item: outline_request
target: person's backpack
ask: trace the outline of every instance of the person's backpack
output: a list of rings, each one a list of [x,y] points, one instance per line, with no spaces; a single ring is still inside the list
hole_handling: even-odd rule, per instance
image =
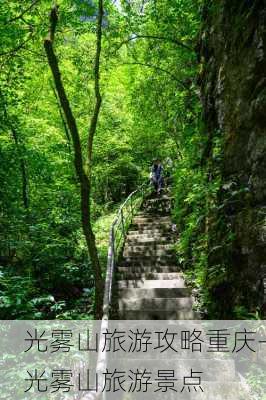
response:
[[[158,166],[157,165],[156,172],[156,178],[158,179],[162,177],[163,173],[163,168],[161,164]]]

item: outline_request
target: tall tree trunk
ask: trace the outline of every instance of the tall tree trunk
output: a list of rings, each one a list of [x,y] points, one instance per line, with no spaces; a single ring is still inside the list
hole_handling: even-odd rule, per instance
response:
[[[23,145],[20,141],[18,136],[17,131],[12,120],[8,113],[8,107],[4,96],[2,92],[0,90],[0,94],[3,104],[2,102],[6,123],[10,130],[12,134],[15,144],[19,160],[20,168],[21,172],[22,186],[22,198],[23,204],[25,209],[28,210],[29,206],[29,198],[28,181],[27,176],[26,165],[23,153]]]
[[[96,49],[94,69],[94,79],[95,101],[94,111],[92,116],[88,134],[87,150],[88,170],[88,185],[89,195],[88,212],[90,215],[91,207],[90,199],[91,183],[92,157],[93,141],[96,132],[98,119],[102,100],[100,92],[100,75],[99,77],[100,63],[101,50],[102,32],[103,8],[103,1],[99,0],[98,3],[97,34],[96,35]],[[90,251],[91,256],[93,258],[95,265],[95,270],[98,271],[100,270],[100,265],[95,241],[95,237],[92,229],[90,220],[89,219],[88,230],[89,237],[90,239],[88,244]],[[102,312],[102,306],[100,310],[97,311]],[[103,286],[100,291],[103,292]]]
[[[56,100],[56,102],[60,116],[64,130],[67,141],[67,145],[70,152],[71,140],[70,135],[69,133],[67,124],[65,120],[64,114],[63,114],[59,99],[55,88],[53,84],[51,84],[52,89]]]
[[[93,141],[96,131],[99,114],[102,100],[100,90],[100,60],[101,52],[102,34],[102,30],[103,12],[104,14],[103,5],[103,0],[99,0],[98,3],[97,31],[96,36],[97,36],[96,43],[96,51],[94,69],[94,78],[95,104],[93,114],[91,120],[88,137],[88,170],[89,178],[91,175],[92,153]]]
[[[57,58],[54,52],[53,45],[55,32],[58,19],[57,6],[54,6],[51,11],[50,16],[50,30],[48,36],[44,41],[44,45],[49,65],[53,75],[55,86],[66,121],[72,138],[74,151],[74,162],[77,176],[80,182],[81,204],[81,214],[82,226],[87,245],[90,258],[92,263],[95,282],[95,318],[100,319],[102,315],[103,293],[103,279],[94,236],[91,224],[90,201],[90,180],[89,175],[84,171],[83,157],[79,133],[76,122],[69,103],[61,77]]]
[[[28,210],[29,206],[28,187],[28,183],[26,169],[25,161],[22,154],[21,143],[20,145],[16,130],[11,124],[10,127],[18,153],[20,166],[21,171],[22,185],[22,196],[23,204],[25,209]]]

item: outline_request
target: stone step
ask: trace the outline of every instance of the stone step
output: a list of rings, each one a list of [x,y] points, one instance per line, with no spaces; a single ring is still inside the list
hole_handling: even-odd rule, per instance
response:
[[[150,309],[144,308],[146,309],[135,310],[131,310],[125,309],[119,310],[119,316],[121,320],[193,320],[200,319],[199,314],[192,310],[162,310]]]
[[[132,225],[146,225],[144,224],[151,225],[164,225],[169,224],[167,225],[172,225],[172,223],[171,219],[167,216],[166,217],[148,218],[141,218],[143,217],[137,218],[135,217],[132,222]]]
[[[127,234],[127,238],[134,237],[146,237],[150,239],[154,239],[163,237],[167,238],[174,237],[173,232],[172,230],[151,229],[143,230],[135,230],[131,229],[133,230],[129,230]]]
[[[127,270],[128,271],[124,273],[120,273],[116,272],[116,276],[118,283],[122,282],[143,282],[144,285],[151,285],[152,287],[152,283],[153,281],[156,288],[159,285],[158,281],[161,281],[162,286],[164,281],[170,282],[176,282],[177,285],[181,284],[180,285],[184,283],[183,273],[177,272],[157,272],[137,273],[135,272],[131,273]],[[179,287],[183,287],[183,286],[176,286]],[[177,268],[176,265],[175,268]],[[124,278],[129,278],[127,279]]]
[[[156,237],[168,237],[173,235],[173,231],[170,229],[160,229],[154,228],[156,229],[145,229],[141,230],[135,229],[130,229],[128,232],[127,238],[128,237],[135,236],[139,236],[141,235],[146,236],[151,238]]]
[[[136,245],[142,245],[153,244],[157,245],[164,244],[173,244],[174,242],[173,238],[160,236],[156,237],[147,237],[144,235],[131,235],[133,236],[128,236],[126,242],[126,248],[127,246]]]
[[[172,204],[171,199],[167,198],[157,199],[159,198],[153,198],[155,199],[150,199],[145,201],[142,209],[146,211],[147,212],[150,207],[153,207],[157,209],[163,208],[164,209],[170,209]]]
[[[160,244],[152,242],[150,242],[146,243],[132,244],[126,243],[124,250],[136,252],[143,251],[144,253],[147,249],[154,250],[164,250],[168,251],[169,250],[173,250],[173,244],[166,243],[162,244]]]
[[[129,255],[125,257],[124,258],[121,263],[121,266],[149,266],[153,265],[156,266],[160,266],[171,265],[176,263],[176,258],[174,254],[166,254],[161,256],[157,255],[150,255],[146,256],[140,255],[129,256]]]
[[[155,210],[152,212],[156,213],[157,211],[164,210],[170,213],[171,209],[171,202],[167,200],[162,201],[164,202],[152,201],[150,201],[146,203],[145,204],[145,210],[146,212],[150,212],[150,208],[151,209]]]
[[[156,212],[152,213],[151,212],[146,210],[147,209],[142,209],[141,211],[140,209],[138,213],[133,216],[136,217],[146,217],[150,218],[151,217],[155,218],[160,217],[166,217],[171,218],[171,213],[168,214],[163,216],[161,215],[158,216],[158,214]]]
[[[145,200],[144,204],[145,204],[144,206],[148,205],[147,204],[160,202],[169,201],[173,200],[175,198],[165,195],[158,197]]]
[[[170,264],[169,263],[169,261],[172,261],[172,263],[176,263],[176,255],[174,251],[167,250],[167,251],[162,250],[158,250],[156,253],[152,254],[144,255],[141,253],[137,252],[137,254],[131,255],[124,255],[124,262],[127,264],[131,264],[135,262],[138,264],[144,265],[157,263],[158,265],[162,265],[166,263]]]
[[[183,288],[178,287],[178,288],[174,287],[170,288],[166,287],[162,288],[162,287],[153,288],[124,288],[118,289],[119,296],[121,300],[130,299],[130,300],[134,299],[138,299],[147,300],[157,298],[163,299],[174,298],[181,298],[190,297],[191,293],[189,289],[182,287]]]
[[[133,220],[133,224],[146,223],[171,223],[171,219],[169,216],[159,217],[151,217],[136,216]]]
[[[134,280],[130,279],[132,280],[121,280],[117,282],[118,289],[134,288],[149,289],[162,289],[185,288],[185,283],[183,279],[167,279],[163,280],[153,279],[136,279]]]
[[[174,257],[176,252],[172,249],[167,248],[165,249],[160,249],[154,248],[150,246],[146,246],[145,248],[138,250],[137,249],[133,250],[129,249],[129,248],[124,250],[123,255],[125,257],[138,257],[141,259],[144,257]]]
[[[157,311],[191,311],[193,303],[192,297],[168,298],[161,298],[155,297],[153,298],[140,298],[120,299],[118,300],[119,306],[119,310],[130,310],[134,311],[141,310],[151,310],[153,309]]]
[[[160,273],[172,273],[179,272],[178,267],[175,265],[156,265],[150,266],[152,265],[142,266],[136,265],[132,265],[130,266],[118,266],[117,271],[119,272],[117,273],[128,274],[127,277],[137,274],[141,274]]]
[[[156,211],[152,212],[146,212],[142,211],[144,212],[140,212],[134,217],[140,218],[138,217],[151,218],[155,219],[158,218],[158,215]],[[165,213],[165,215],[160,214],[159,217],[171,217],[171,214],[169,213]]]
[[[145,230],[155,228],[171,228],[172,224],[171,222],[163,221],[152,221],[148,222],[136,222],[132,223],[132,227],[136,227],[138,229]]]
[[[130,230],[131,231],[136,231],[136,233],[150,233],[155,234],[153,233],[169,234],[173,234],[172,225],[170,224],[154,224],[150,223],[152,224],[132,224]]]
[[[170,205],[166,207],[160,207],[160,208],[155,205],[153,206],[151,206],[147,207],[146,211],[148,214],[153,215],[156,217],[161,216],[169,216],[170,214],[171,209]]]

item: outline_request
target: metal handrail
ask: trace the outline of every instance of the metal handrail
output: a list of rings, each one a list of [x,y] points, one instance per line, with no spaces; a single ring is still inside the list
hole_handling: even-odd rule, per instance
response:
[[[136,211],[141,204],[144,196],[150,186],[145,183],[136,190],[131,193],[120,207],[110,229],[109,242],[107,265],[105,284],[104,298],[103,303],[103,319],[108,319],[109,315],[110,307],[112,299],[112,293],[113,277],[116,263],[123,247],[127,232],[127,230],[131,224]]]
[[[138,209],[142,202],[144,195],[151,186],[147,184],[143,184],[141,187],[131,193],[120,207],[116,216],[111,226],[110,230],[106,277],[105,282],[105,288],[103,304],[103,315],[101,323],[100,340],[100,349],[105,339],[104,333],[107,331],[109,322],[109,314],[112,298],[112,291],[113,277],[116,263],[123,247],[127,232],[127,230],[131,224],[136,210]],[[100,390],[96,393],[88,393],[82,397],[82,400],[106,400],[106,396],[105,392],[101,394],[101,391],[104,387],[104,374],[107,364],[107,354],[106,349],[98,354],[96,370],[99,377],[98,386]]]
[[[98,387],[99,389],[97,393],[90,392],[85,394],[82,398],[82,400],[106,400],[106,392],[101,393],[104,387],[104,374],[106,370],[107,362],[107,353],[106,349],[103,345],[105,341],[105,333],[107,332],[109,323],[109,314],[112,298],[112,292],[113,278],[116,262],[121,252],[128,229],[132,222],[135,212],[141,204],[146,193],[151,186],[148,183],[141,186],[130,194],[120,208],[111,226],[110,230],[108,254],[104,296],[103,305],[103,316],[101,321],[100,334],[100,348],[104,348],[104,351],[99,352],[97,362],[96,371],[99,377],[98,382]],[[121,229],[121,234],[118,242],[116,244],[116,240],[118,233],[120,227]],[[122,243],[120,239],[124,239]]]

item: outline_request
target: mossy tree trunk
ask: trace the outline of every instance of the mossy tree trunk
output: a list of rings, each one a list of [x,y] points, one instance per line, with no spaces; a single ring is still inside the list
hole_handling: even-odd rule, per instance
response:
[[[96,319],[100,319],[102,315],[103,293],[103,284],[102,273],[97,250],[95,238],[91,223],[91,210],[90,206],[91,194],[91,167],[86,171],[78,127],[69,102],[62,80],[57,58],[53,46],[55,32],[58,20],[58,7],[54,6],[51,11],[50,16],[50,30],[48,35],[44,41],[44,46],[49,64],[53,77],[56,90],[72,139],[74,154],[74,163],[76,172],[80,186],[81,210],[81,217],[83,232],[85,237],[89,255],[92,264],[95,281],[95,308],[94,313]],[[96,104],[89,131],[88,144],[88,157],[89,167],[91,165],[93,138],[96,130],[98,117],[101,103],[99,100],[99,68],[100,56],[101,28],[98,27],[97,34],[97,48],[95,66],[95,87],[97,88],[96,95]],[[103,10],[100,6],[98,18],[98,24],[101,23]]]

